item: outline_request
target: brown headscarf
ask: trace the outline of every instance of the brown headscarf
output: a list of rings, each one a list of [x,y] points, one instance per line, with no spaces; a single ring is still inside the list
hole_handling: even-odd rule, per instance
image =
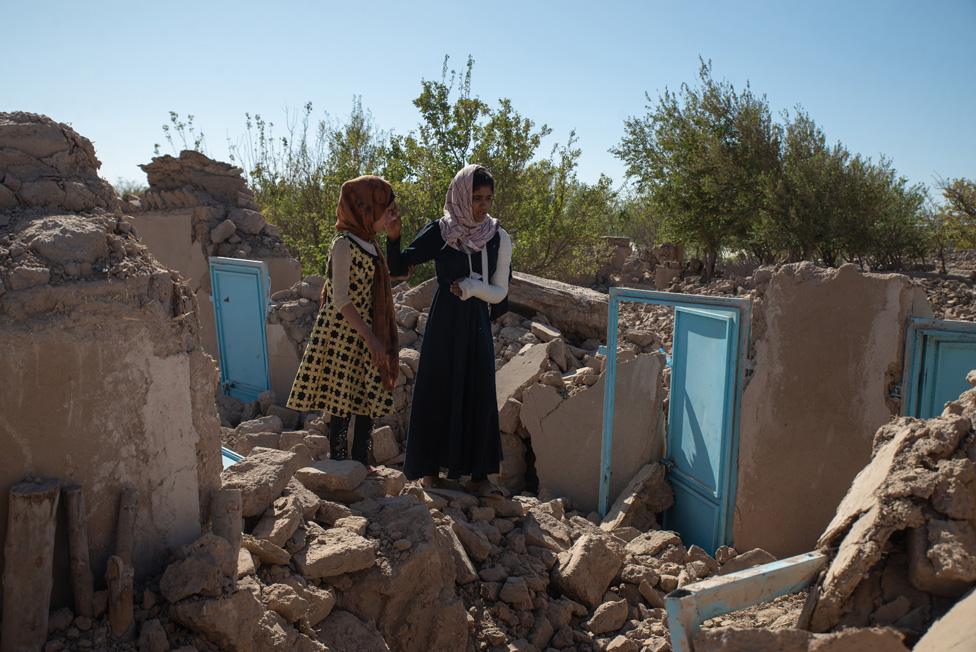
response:
[[[380,370],[383,383],[389,390],[394,388],[398,372],[398,338],[389,270],[379,245],[376,241],[375,223],[383,214],[394,199],[393,189],[389,183],[378,176],[366,175],[347,181],[342,185],[337,209],[336,230],[347,232],[374,244],[378,257],[372,285],[372,328],[385,350],[386,364]]]

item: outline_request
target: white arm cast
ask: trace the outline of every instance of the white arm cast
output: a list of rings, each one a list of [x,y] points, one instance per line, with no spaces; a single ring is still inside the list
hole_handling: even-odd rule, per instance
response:
[[[466,300],[472,297],[480,298],[490,304],[500,303],[508,295],[509,287],[508,288],[512,253],[512,242],[510,237],[504,229],[499,229],[500,241],[496,269],[492,276],[489,284],[470,278],[465,278],[458,283],[462,293],[462,300]]]

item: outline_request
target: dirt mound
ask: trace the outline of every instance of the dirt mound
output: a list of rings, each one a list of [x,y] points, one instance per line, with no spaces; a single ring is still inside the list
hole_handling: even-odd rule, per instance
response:
[[[0,212],[21,208],[45,208],[81,212],[98,208],[111,210],[117,206],[118,201],[111,186],[96,175],[100,165],[91,142],[63,123],[58,123],[46,116],[22,112],[0,113]]]

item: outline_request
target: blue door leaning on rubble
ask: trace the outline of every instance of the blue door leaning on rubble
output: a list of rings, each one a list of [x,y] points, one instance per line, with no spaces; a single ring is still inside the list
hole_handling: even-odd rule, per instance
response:
[[[675,306],[673,358],[668,421],[668,464],[676,503],[665,515],[665,527],[679,532],[687,545],[696,544],[711,552],[727,541],[730,530],[735,478],[736,432],[734,415],[736,362],[738,353],[738,311],[715,308],[695,308]]]
[[[213,300],[220,361],[221,383],[225,394],[246,402],[255,401],[259,394],[270,388],[265,323],[269,298],[270,283],[266,264],[261,261],[216,257],[211,257],[210,262]]]
[[[956,399],[961,393],[969,388],[966,378],[967,373],[976,368],[976,323],[972,322],[915,318],[910,321],[906,341],[906,371],[903,383],[905,394],[903,414],[925,419],[940,415],[945,403]]]

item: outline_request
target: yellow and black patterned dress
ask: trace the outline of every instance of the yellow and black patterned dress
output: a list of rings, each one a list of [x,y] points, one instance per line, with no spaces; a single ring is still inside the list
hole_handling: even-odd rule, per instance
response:
[[[289,396],[287,407],[301,411],[320,411],[336,416],[363,415],[374,419],[390,413],[393,404],[391,392],[383,387],[380,374],[374,365],[367,345],[343,315],[335,309],[331,281],[327,281],[327,298],[319,312]],[[377,258],[367,252],[350,238],[351,260],[349,279],[349,298],[367,325],[372,326],[372,282]]]

